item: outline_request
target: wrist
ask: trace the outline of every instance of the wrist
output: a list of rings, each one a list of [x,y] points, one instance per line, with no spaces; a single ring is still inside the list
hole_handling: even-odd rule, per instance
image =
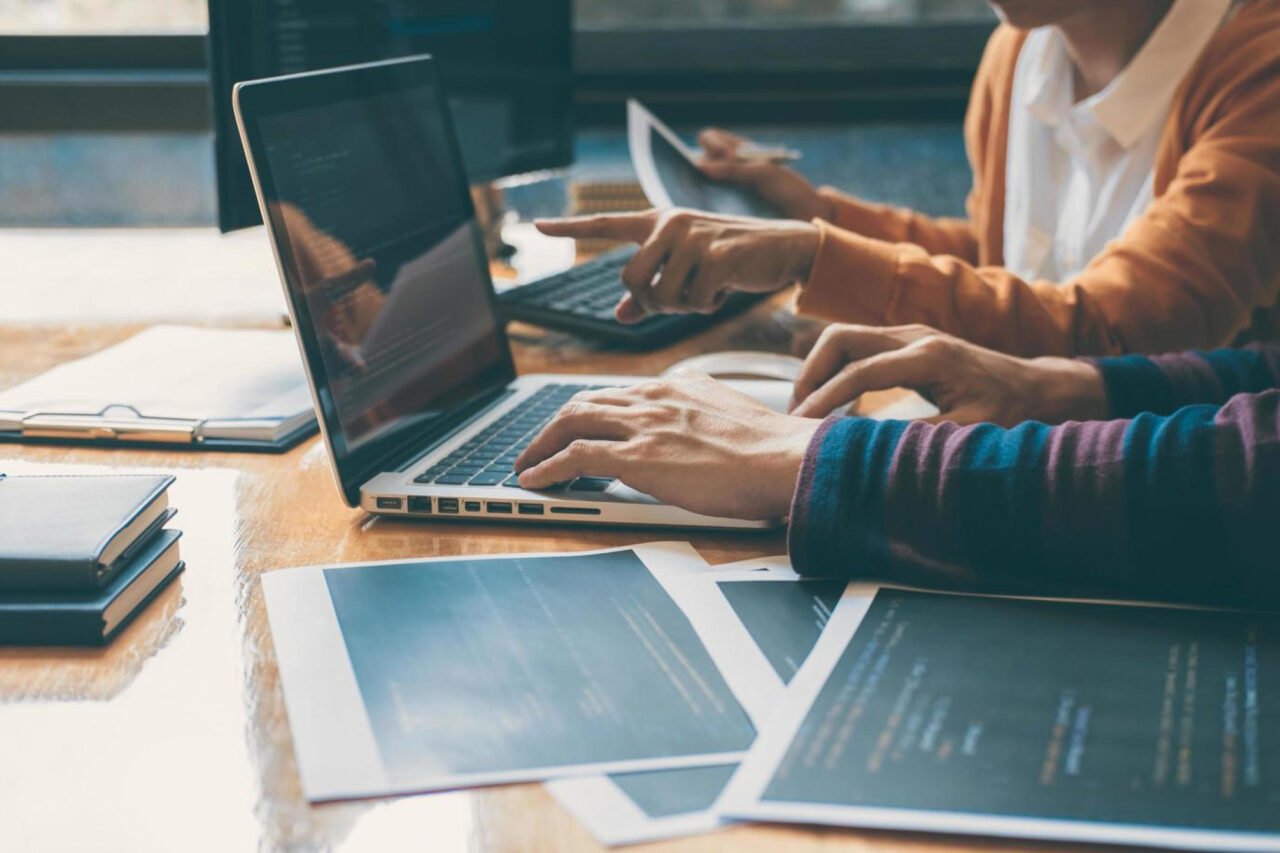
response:
[[[793,227],[793,233],[790,243],[789,260],[786,277],[787,283],[797,282],[804,283],[809,278],[820,243],[821,235],[817,226],[809,222],[796,222]]]
[[[777,453],[771,454],[775,467],[769,478],[770,498],[770,517],[782,518],[789,514],[799,479],[815,435],[822,424],[821,420],[782,415],[787,426],[783,444]]]
[[[1037,418],[1047,423],[1059,423],[1070,420],[1081,421],[1106,420],[1109,414],[1105,385],[1099,370],[1088,362],[1076,359],[1045,357],[1034,361],[1047,372],[1039,396]]]

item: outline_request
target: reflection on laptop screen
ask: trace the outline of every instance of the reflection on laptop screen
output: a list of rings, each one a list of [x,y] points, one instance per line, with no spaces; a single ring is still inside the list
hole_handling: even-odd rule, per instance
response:
[[[261,118],[258,132],[272,178],[267,206],[282,246],[288,245],[296,270],[288,277],[295,304],[305,303],[327,380],[325,384],[341,429],[343,450],[351,451],[407,425],[425,423],[501,381],[510,364],[492,303],[487,269],[473,230],[470,202],[455,159],[439,93],[432,87],[416,87],[276,112]]]

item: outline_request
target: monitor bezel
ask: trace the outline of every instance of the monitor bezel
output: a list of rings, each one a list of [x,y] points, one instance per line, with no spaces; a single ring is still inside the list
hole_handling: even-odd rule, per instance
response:
[[[234,89],[238,82],[261,78],[261,72],[255,73],[256,60],[234,50],[237,32],[255,25],[242,0],[208,0],[208,31],[206,37],[206,59],[210,69],[211,107],[217,223],[220,231],[227,233],[261,224],[260,212],[253,202],[252,178],[247,170],[233,106]],[[574,163],[573,81],[575,56],[572,28],[573,5],[571,0],[558,0],[554,13],[562,22],[566,33],[564,79],[558,90],[561,124],[554,154],[540,159],[507,164],[502,168],[468,174],[468,183],[476,185],[564,169]],[[413,56],[369,57],[372,62],[409,58]]]
[[[435,438],[433,431],[410,423],[351,450],[328,387],[328,376],[312,317],[302,291],[289,237],[269,212],[268,201],[277,197],[274,180],[262,141],[259,122],[265,117],[302,108],[351,100],[354,93],[366,96],[424,87],[432,89],[447,139],[450,170],[464,199],[472,241],[485,283],[500,353],[492,380],[476,389],[475,400],[498,393],[516,378],[516,369],[493,285],[482,234],[477,221],[448,104],[436,63],[428,54],[238,83],[233,90],[233,107],[259,208],[267,229],[321,429],[338,486],[348,506],[359,506],[361,487],[380,472],[396,470],[421,453]],[[448,432],[452,425],[443,418],[438,429]]]

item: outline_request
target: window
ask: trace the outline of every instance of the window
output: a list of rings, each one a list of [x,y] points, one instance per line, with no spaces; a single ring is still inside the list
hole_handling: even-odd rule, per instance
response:
[[[10,34],[99,34],[122,33],[203,32],[207,25],[205,0],[0,0],[0,32]]]

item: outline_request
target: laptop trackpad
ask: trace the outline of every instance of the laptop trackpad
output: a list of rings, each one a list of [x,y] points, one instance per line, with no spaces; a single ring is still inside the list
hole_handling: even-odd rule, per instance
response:
[[[630,503],[653,504],[660,504],[658,500],[646,494],[636,490],[619,481],[615,481],[605,493],[608,497]]]

